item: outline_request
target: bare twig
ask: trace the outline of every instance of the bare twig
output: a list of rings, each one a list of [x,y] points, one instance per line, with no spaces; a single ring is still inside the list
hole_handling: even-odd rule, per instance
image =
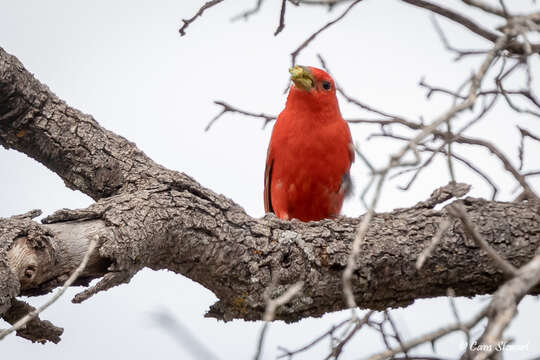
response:
[[[422,78],[419,83],[418,85],[427,89],[426,98],[429,99],[435,93],[441,93],[449,95],[456,99],[462,99],[462,100],[466,99],[466,96],[460,95],[458,90],[458,92],[454,92],[450,90],[430,85],[426,82],[424,78]]]
[[[238,113],[243,115],[256,118],[260,118],[264,120],[263,128],[270,122],[276,119],[276,116],[272,115],[268,115],[263,113],[258,114],[241,110],[221,101],[214,101],[215,104],[222,107],[222,111],[217,115],[209,122],[205,128],[205,131],[208,131],[215,122],[223,115],[228,112],[234,113]]]
[[[294,0],[292,1],[297,3],[297,5],[301,4],[310,5],[326,5],[330,7],[340,4],[342,4],[353,1],[355,0]]]
[[[465,27],[474,33],[496,44],[498,38],[500,37],[498,34],[484,28],[468,18],[451,9],[423,0],[400,0],[402,1],[418,7],[424,8],[432,12],[441,15],[454,22]],[[504,48],[515,54],[524,54],[525,52],[523,43],[514,40],[510,40],[505,43]],[[512,19],[520,21],[522,18],[524,22],[538,16],[535,12],[527,17],[522,16],[520,17],[513,17]],[[540,52],[540,44],[531,44],[531,52],[537,53]]]
[[[302,347],[292,351],[288,350],[283,347],[278,347],[279,350],[284,352],[276,358],[280,359],[286,357],[290,358],[295,355],[308,350],[321,341],[327,337],[332,336],[335,331],[339,329],[346,324],[350,322],[349,317],[336,325],[334,325],[327,331],[323,333],[323,334],[316,338],[306,345]]]
[[[504,167],[516,180],[523,188],[530,198],[537,199],[538,197],[532,189],[522,174],[514,167],[509,159],[494,145],[486,140],[461,136],[458,136],[451,141],[453,141],[461,144],[465,144],[481,146],[487,149],[501,161]],[[402,125],[414,130],[419,130],[424,128],[422,124],[415,123],[399,117],[394,117],[394,118],[379,120],[366,120],[362,119],[358,120],[350,120],[350,122],[363,123],[379,124],[383,126],[394,124]],[[447,136],[446,132],[433,129],[431,133],[435,136],[439,138],[445,139]],[[488,180],[488,176],[482,176],[495,190],[496,188],[492,182]],[[385,133],[381,136],[396,138],[400,137]],[[477,168],[468,162],[467,165],[480,174]],[[408,139],[400,138],[403,140],[411,141],[414,139]],[[430,151],[435,151],[435,150],[428,148],[424,149]],[[437,151],[443,152],[442,148]],[[463,110],[462,106],[459,111]],[[373,137],[374,135],[369,136]]]
[[[540,255],[537,253],[530,262],[520,268],[517,272],[515,277],[509,280],[497,290],[497,292],[493,295],[492,300],[486,309],[488,317],[488,323],[483,333],[477,342],[482,345],[476,348],[474,353],[466,352],[461,359],[471,358],[475,360],[484,360],[489,358],[495,349],[495,345],[500,342],[504,331],[514,317],[517,312],[517,307],[522,298],[536,285],[540,282]]]
[[[404,343],[399,333],[397,326],[392,318],[390,314],[390,311],[386,310],[384,312],[385,315],[385,319],[389,322],[391,327],[394,334],[393,336],[397,341],[399,345],[403,351],[405,358],[409,358],[408,350],[404,348]]]
[[[510,95],[514,94],[518,94],[523,96],[530,100],[532,103],[538,107],[540,107],[540,103],[536,98],[529,90],[511,91],[505,89],[503,85],[503,80],[523,63],[518,62],[513,66],[506,72],[502,75],[495,78],[496,85],[499,92],[504,98],[509,106],[515,111],[519,113],[526,113],[536,117],[540,117],[540,112],[528,109],[523,109],[516,105],[512,100]]]
[[[452,288],[448,288],[447,290],[447,294],[449,301],[450,306],[455,319],[457,322],[458,323],[462,323],[461,318],[457,309],[454,298],[455,296],[455,292]]]
[[[508,18],[511,16],[505,4],[504,0],[498,0],[499,4],[500,4],[502,9],[503,17]]]
[[[196,334],[192,331],[170,312],[165,310],[161,310],[152,314],[152,318],[168,333],[173,336],[177,343],[190,353],[192,360],[218,360],[219,358],[200,340]],[[200,333],[199,335],[204,335]]]
[[[342,276],[343,282],[343,290],[345,299],[348,307],[352,309],[356,308],[356,304],[352,287],[352,276],[356,266],[356,260],[360,251],[360,247],[367,232],[369,224],[374,214],[374,209],[380,196],[383,182],[383,175],[380,175],[380,179],[377,184],[376,192],[371,204],[366,213],[363,215],[362,220],[358,228],[357,233],[353,242],[347,264]],[[353,316],[355,314],[353,310]]]
[[[374,176],[376,172],[375,168],[368,159],[360,150],[358,144],[355,144],[354,148],[355,152],[355,153],[369,169],[371,173],[371,175],[370,179],[368,183],[360,195],[360,199],[366,211],[369,207],[365,201],[365,197],[367,193],[370,189],[373,183],[375,178]]]
[[[519,170],[523,170],[524,158],[524,142],[526,137],[528,137],[534,140],[539,141],[540,141],[540,137],[533,134],[528,130],[518,126],[519,127],[517,127],[519,131],[521,136],[520,140],[520,144],[518,148],[518,154],[520,162]]]
[[[524,177],[531,176],[536,176],[540,175],[540,170],[536,170],[534,171],[530,171],[523,174]]]
[[[456,58],[455,56],[454,61],[458,61],[466,56],[473,55],[481,55],[487,53],[487,50],[461,50],[456,48],[452,46],[443,31],[435,16],[433,14],[430,18],[439,37],[445,48],[449,51],[456,53]],[[429,98],[430,93],[428,93]]]
[[[302,280],[294,284],[287,289],[284,293],[277,298],[273,299],[270,299],[270,291],[272,287],[273,289],[273,284],[269,287],[265,293],[266,303],[266,307],[265,312],[263,318],[264,324],[261,329],[257,346],[256,352],[254,356],[254,360],[258,360],[262,353],[262,349],[266,333],[270,322],[274,320],[276,309],[281,306],[287,303],[302,290],[304,284]]]
[[[427,1],[421,0],[401,0],[414,6],[421,7],[427,9],[433,13],[436,13],[445,17],[467,28],[471,31],[495,43],[499,37],[497,34],[490,31],[482,27],[474,22],[468,18],[452,10]]]
[[[274,33],[274,36],[276,36],[284,29],[285,25],[285,20],[286,4],[287,0],[282,0],[282,3],[280,13],[280,17],[279,24],[277,28]]]
[[[451,146],[449,145],[461,137],[461,134],[482,118],[492,108],[496,101],[497,97],[495,95],[491,102],[484,106],[483,110],[456,133],[452,135],[451,131],[447,131],[442,144],[434,152],[430,147],[429,150],[433,153],[425,162],[415,169],[406,169],[397,174],[393,175],[393,177],[400,175],[404,172],[410,170],[415,170],[414,174],[407,184],[399,187],[402,190],[408,190],[413,183],[417,178],[421,171],[429,165],[438,153],[446,154],[447,159],[455,158],[464,163],[474,171],[481,175],[481,176],[493,188],[492,199],[494,199],[497,192],[497,188],[489,178],[475,167],[470,165],[469,161],[464,161],[458,156],[454,155],[454,154],[449,147],[446,152],[443,150],[444,146]],[[456,177],[451,174],[451,178],[454,182]]]
[[[259,360],[262,354],[262,350],[264,342],[264,341],[269,324],[268,322],[265,322],[262,327],[260,331],[258,339],[257,344],[256,352],[253,358],[255,360]]]
[[[295,50],[291,54],[291,61],[293,67],[296,63],[296,59],[300,52],[304,49],[321,33],[344,18],[354,6],[361,2],[363,0],[354,0],[354,2],[348,6],[346,10],[339,16],[335,19],[329,22],[322,27],[311,35]]]
[[[463,2],[464,3],[469,5],[480,9],[488,13],[502,17],[506,17],[505,13],[502,10],[492,6],[491,5],[480,0],[462,0]]]
[[[465,144],[478,145],[484,147],[497,157],[502,163],[504,167],[520,184],[531,199],[538,199],[538,197],[528,183],[523,175],[520,174],[518,170],[514,167],[510,161],[496,146],[489,142],[482,139],[460,137],[454,141]]]
[[[465,209],[461,203],[456,202],[447,207],[448,212],[453,216],[460,219],[467,234],[474,240],[477,245],[485,251],[488,255],[507,276],[515,276],[517,273],[517,269],[511,264],[497,253],[483,238],[479,233],[467,214]]]
[[[436,234],[433,238],[429,246],[421,253],[416,262],[416,266],[417,270],[420,270],[428,257],[430,256],[433,251],[440,242],[444,234],[451,224],[448,220],[444,220],[440,225],[438,230]]]
[[[491,199],[494,200],[498,192],[498,189],[494,182],[490,178],[489,176],[467,159],[455,153],[452,153],[452,157],[459,161],[469,168],[483,179],[484,179],[492,189],[492,194]],[[423,152],[428,152],[432,153],[432,156],[425,162],[420,166],[416,168],[405,169],[393,175],[392,177],[398,176],[408,172],[415,171],[415,176],[417,176],[419,171],[427,166],[427,163],[432,160],[434,155],[441,153],[445,155],[447,154],[445,150],[441,147],[436,149],[428,146],[424,144],[420,144],[418,151]],[[406,141],[410,141],[410,138],[408,138],[390,134],[373,134],[369,137],[376,137],[380,136],[395,139]],[[414,179],[413,177],[406,186],[401,186],[399,189],[406,190],[410,187],[411,183]]]
[[[325,359],[325,360],[334,359],[338,359],[342,352],[345,346],[362,327],[367,324],[370,318],[375,312],[372,310],[365,315],[360,319],[353,319],[355,325],[341,341],[337,345],[333,347],[331,351]]]
[[[368,360],[381,360],[390,358],[394,355],[410,350],[425,343],[435,342],[437,340],[453,332],[462,330],[464,329],[469,330],[476,326],[486,315],[487,311],[484,310],[480,312],[468,322],[464,323],[457,323],[443,327],[419,337],[405,342],[398,347],[391,349],[385,351],[371,356]]]
[[[190,24],[195,21],[197,17],[202,16],[205,10],[218,4],[222,2],[224,0],[210,0],[212,1],[207,1],[197,12],[194,16],[188,19],[182,19],[183,25],[179,30],[180,35],[183,36],[185,35],[185,31]]]
[[[469,329],[463,326],[461,317],[460,317],[455,301],[455,292],[452,288],[448,288],[447,291],[447,295],[452,313],[457,323],[461,325],[461,329],[464,334],[465,335],[467,340],[467,344],[471,344],[471,335]]]
[[[446,141],[447,145],[447,162],[450,178],[452,182],[456,182],[456,178],[452,158],[453,160],[452,153],[452,149],[451,144],[452,146],[452,141]],[[447,121],[447,132],[449,135],[452,134],[452,130],[451,126],[450,121]]]
[[[304,283],[303,281],[299,281],[289,287],[282,295],[275,299],[269,299],[266,306],[265,313],[262,319],[267,322],[273,321],[275,316],[275,312],[278,307],[288,303],[288,302],[302,290]]]
[[[342,96],[349,102],[354,104],[367,111],[380,115],[390,119],[380,120],[372,120],[354,119],[346,120],[350,123],[372,123],[382,125],[386,122],[386,124],[398,123],[402,120],[405,124],[410,122],[400,117],[395,116],[380,110],[374,108],[348,95],[336,81],[336,91]],[[318,54],[317,55],[323,69],[329,73],[331,73],[322,55]]]
[[[257,2],[255,6],[251,9],[245,11],[235,16],[231,19],[231,21],[235,21],[241,19],[247,20],[250,16],[256,13],[260,10],[262,3],[265,0],[257,0]]]

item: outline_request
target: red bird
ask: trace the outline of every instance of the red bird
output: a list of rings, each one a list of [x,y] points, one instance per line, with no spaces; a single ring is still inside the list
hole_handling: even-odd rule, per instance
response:
[[[302,221],[315,221],[339,215],[345,195],[349,194],[352,186],[349,172],[351,164],[354,160],[354,150],[348,125],[341,115],[337,99],[334,81],[325,71],[313,67],[295,66],[289,70],[292,82],[284,110],[280,114],[274,126],[267,154],[265,177],[264,203],[266,212],[273,212],[281,219],[298,219]]]

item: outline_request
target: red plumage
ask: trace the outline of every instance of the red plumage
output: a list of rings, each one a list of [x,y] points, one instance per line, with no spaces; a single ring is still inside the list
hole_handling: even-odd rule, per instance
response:
[[[334,81],[325,71],[316,68],[298,66],[290,70],[294,84],[291,85],[285,108],[279,116],[274,126],[267,154],[265,177],[265,194],[264,199],[266,212],[274,212],[280,219],[290,219],[294,218],[304,221],[314,221],[339,215],[345,195],[351,187],[349,171],[354,155],[350,131],[348,125],[343,119],[339,110]]]

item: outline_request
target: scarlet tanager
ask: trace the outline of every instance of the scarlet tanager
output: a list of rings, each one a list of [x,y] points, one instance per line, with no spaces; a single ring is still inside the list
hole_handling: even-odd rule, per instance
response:
[[[275,213],[277,217],[287,220],[295,218],[302,221],[315,221],[336,216],[340,213],[344,198],[350,191],[352,186],[349,173],[351,164],[354,160],[354,150],[348,125],[341,115],[336,95],[335,81],[325,71],[313,67],[295,66],[289,70],[292,81],[284,110],[279,115],[273,129],[266,160],[264,197],[265,211]]]

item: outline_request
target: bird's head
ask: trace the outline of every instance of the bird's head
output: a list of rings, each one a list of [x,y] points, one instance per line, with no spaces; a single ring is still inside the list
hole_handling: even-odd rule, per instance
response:
[[[317,68],[297,65],[289,69],[291,76],[292,83],[289,96],[298,101],[304,102],[316,107],[325,106],[337,107],[336,91],[334,82],[330,75],[323,70]]]
[[[296,89],[313,93],[313,95],[324,94],[335,94],[335,87],[333,79],[331,78],[329,74],[322,70],[317,68],[297,65],[289,69],[291,75],[290,78],[293,82]]]

